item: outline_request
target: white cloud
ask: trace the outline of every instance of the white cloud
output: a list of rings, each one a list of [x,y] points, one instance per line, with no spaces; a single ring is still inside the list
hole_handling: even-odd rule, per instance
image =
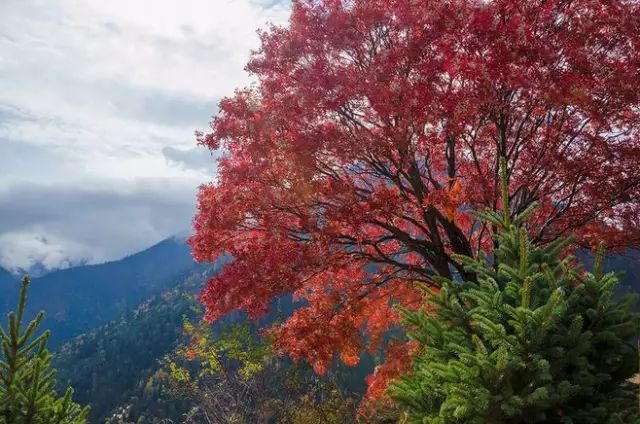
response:
[[[70,72],[77,78],[87,80],[112,79],[134,85],[210,98],[228,94],[230,89],[247,81],[242,71],[250,49],[257,47],[256,30],[267,22],[284,23],[288,15],[288,3],[266,3],[248,0],[168,0],[151,2],[123,0],[100,1],[96,0],[64,0],[53,2],[46,0],[8,0],[0,6],[4,50],[11,53],[3,55],[3,63],[21,68],[47,61],[47,70]]]
[[[61,268],[73,263],[85,262],[90,263],[104,262],[145,248],[171,235],[187,232],[193,212],[193,201],[196,191],[197,179],[140,178],[129,180],[110,179],[90,180],[81,185],[76,182],[61,184],[14,182],[0,185],[0,265],[11,270],[26,269],[35,264],[42,264],[49,268]]]
[[[184,229],[190,223],[196,187],[213,177],[214,163],[207,167],[207,152],[195,149],[193,131],[206,128],[220,98],[249,83],[249,77],[243,70],[251,49],[259,47],[256,30],[270,22],[283,25],[288,17],[290,2],[262,2],[254,0],[169,0],[149,2],[122,0],[3,0],[0,9],[0,266],[25,268],[24,264],[41,262],[52,268],[86,260],[93,262],[116,258]],[[28,214],[41,217],[21,226],[9,228],[1,222],[12,222],[8,211],[18,204],[21,194],[18,189],[42,196],[62,208],[62,202],[53,195],[63,193],[68,201],[77,202],[86,213],[103,213],[103,219],[89,222],[74,214],[58,213],[53,221],[33,211]],[[90,206],[96,190],[112,201],[108,211]],[[184,207],[174,202],[167,212],[155,208],[162,197],[175,194]],[[135,228],[134,234],[115,239],[113,225]],[[138,196],[154,207],[139,204],[133,209],[126,193]],[[174,185],[185,193],[167,193],[155,188]],[[85,236],[88,224],[97,236],[89,242]],[[33,202],[25,207],[43,207],[39,202]]]
[[[85,260],[92,261],[92,257],[87,257],[86,246],[69,239],[58,237],[52,242],[41,230],[36,233],[32,232],[19,232],[0,234],[0,243],[4,247],[0,253],[0,263],[7,264],[6,269],[12,272],[16,273],[33,268],[36,263],[46,269],[57,269],[64,268],[85,262]],[[82,262],[75,262],[70,258],[83,258]]]

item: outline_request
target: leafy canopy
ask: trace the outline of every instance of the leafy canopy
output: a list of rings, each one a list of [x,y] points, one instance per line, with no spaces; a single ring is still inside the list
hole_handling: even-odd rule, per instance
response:
[[[532,243],[548,243],[568,232],[575,232],[581,244],[594,246],[601,238],[614,247],[639,242],[640,182],[637,166],[640,155],[640,82],[638,74],[640,3],[634,1],[504,0],[296,0],[288,26],[271,28],[261,34],[262,44],[246,66],[259,82],[222,101],[210,133],[199,135],[199,142],[212,149],[223,149],[216,181],[201,188],[194,236],[190,242],[197,260],[210,261],[226,251],[234,261],[208,283],[201,297],[212,321],[237,308],[259,318],[277,296],[292,292],[306,304],[274,331],[277,348],[297,359],[305,358],[321,373],[337,353],[346,364],[356,364],[363,349],[378,349],[386,331],[401,320],[393,304],[419,305],[421,296],[410,282],[417,281],[436,286],[435,274],[449,278],[455,273],[473,279],[457,255],[474,256],[491,248],[493,227],[465,211],[499,208],[498,157],[507,157],[511,214],[515,216],[536,201],[539,206],[527,224]],[[407,346],[394,344],[387,367],[378,368],[379,377],[396,374],[404,369]]]
[[[207,420],[214,422],[236,423],[275,422],[285,424],[347,424],[356,422],[356,401],[339,387],[337,381],[317,376],[306,363],[292,364],[290,360],[274,355],[268,338],[262,338],[257,335],[254,327],[245,323],[222,324],[217,332],[210,325],[202,322],[194,323],[185,319],[184,329],[191,342],[178,348],[175,353],[166,358],[165,363],[169,372],[169,382],[175,395],[189,399],[194,405],[185,422],[203,422]]]

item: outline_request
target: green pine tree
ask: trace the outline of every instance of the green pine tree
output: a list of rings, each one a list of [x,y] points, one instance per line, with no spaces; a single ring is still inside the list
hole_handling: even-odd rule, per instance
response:
[[[22,281],[17,312],[8,314],[8,325],[6,329],[0,326],[0,338],[2,345],[2,351],[0,355],[0,424],[85,424],[88,408],[82,408],[72,401],[73,390],[69,388],[63,397],[58,397],[54,391],[55,371],[50,367],[52,356],[46,349],[49,333],[36,334],[45,314],[41,312],[23,328],[23,321],[29,283],[29,279],[26,275]]]
[[[584,272],[574,257],[562,255],[571,240],[559,240],[547,246],[534,246],[528,240],[524,225],[534,208],[511,220],[508,212],[477,214],[498,228],[492,259],[481,255],[478,259],[458,257],[475,277],[474,281],[457,281],[438,279],[442,289],[436,293],[424,287],[428,294],[428,307],[418,311],[404,310],[410,336],[419,345],[411,373],[392,384],[389,394],[406,410],[405,423],[457,423],[497,424],[508,423],[563,423],[567,424],[638,423],[640,419],[636,389],[628,380],[637,370],[637,356],[633,345],[640,332],[639,316],[630,312],[637,299],[631,296],[618,300],[613,298],[613,289],[618,280],[616,274],[602,274],[603,247],[599,249],[595,267],[591,272]],[[503,205],[508,205],[506,187],[503,187]]]

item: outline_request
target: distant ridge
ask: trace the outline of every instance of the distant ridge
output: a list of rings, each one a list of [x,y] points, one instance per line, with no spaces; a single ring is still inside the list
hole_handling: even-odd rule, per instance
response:
[[[46,316],[43,327],[52,330],[51,346],[54,346],[115,318],[127,310],[135,307],[143,300],[174,285],[176,279],[195,266],[188,245],[181,238],[168,238],[147,249],[118,260],[96,265],[85,265],[52,272],[33,280],[29,296],[28,313],[32,315],[41,310],[45,310]],[[16,301],[19,284],[13,283],[19,280],[4,269],[4,273],[0,271],[0,284],[4,283],[5,288],[0,288],[0,311],[4,316]],[[7,288],[7,283],[12,286]]]
[[[0,267],[0,311],[6,311],[10,306],[17,301],[10,295],[14,292],[14,287],[16,287],[18,279],[14,275],[4,268]],[[4,313],[2,317],[4,320]]]
[[[11,283],[9,282],[15,281],[18,279],[17,278],[7,270],[1,267],[0,268],[0,284]]]

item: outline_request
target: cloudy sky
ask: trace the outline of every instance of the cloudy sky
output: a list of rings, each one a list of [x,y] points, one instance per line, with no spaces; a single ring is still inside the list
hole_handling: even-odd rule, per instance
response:
[[[27,269],[37,263],[51,269],[87,262],[94,263],[120,258],[172,235],[186,233],[190,228],[197,185],[212,179],[215,172],[212,154],[195,146],[193,130],[206,129],[211,116],[216,113],[218,100],[251,81],[243,69],[250,50],[258,46],[257,30],[268,23],[283,24],[288,19],[289,0],[107,0],[1,0],[0,5],[0,266],[13,270]]]

